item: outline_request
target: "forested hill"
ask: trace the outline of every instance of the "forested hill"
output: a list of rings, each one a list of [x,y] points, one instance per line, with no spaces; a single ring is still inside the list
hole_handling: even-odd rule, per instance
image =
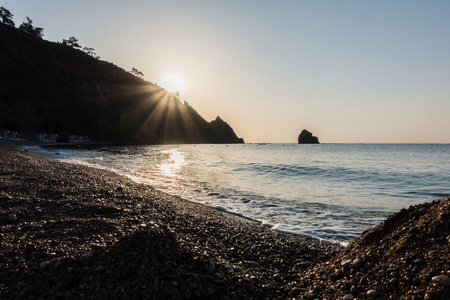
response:
[[[182,102],[163,88],[141,79],[111,63],[103,61],[65,44],[51,42],[34,37],[15,28],[0,23],[0,128],[27,133],[63,133],[81,135],[88,135],[91,139],[126,144],[209,143],[242,143],[228,124],[219,118],[211,122],[205,120],[188,104]]]

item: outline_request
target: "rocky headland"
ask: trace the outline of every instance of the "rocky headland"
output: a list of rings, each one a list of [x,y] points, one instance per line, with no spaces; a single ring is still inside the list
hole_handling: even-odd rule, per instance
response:
[[[414,206],[392,215],[382,224],[366,232],[347,248],[313,239],[276,232],[260,224],[158,192],[152,187],[135,183],[112,172],[58,162],[11,150],[0,149],[0,298],[5,299],[450,299],[450,231],[449,227],[450,199]]]
[[[210,122],[206,121],[189,103],[180,101],[178,96],[167,91],[158,85],[144,80],[131,71],[129,72],[115,65],[67,44],[47,41],[0,22],[0,128],[18,132],[21,136],[41,134],[59,134],[59,138],[71,135],[89,136],[90,140],[126,144],[225,143],[244,143],[243,139],[239,138],[229,124],[220,118]]]

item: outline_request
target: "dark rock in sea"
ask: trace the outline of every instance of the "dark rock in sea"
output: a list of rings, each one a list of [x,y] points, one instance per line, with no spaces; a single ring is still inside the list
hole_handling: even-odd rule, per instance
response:
[[[303,129],[298,138],[298,143],[301,144],[319,144],[319,141],[317,137],[312,135],[312,133],[305,129]]]

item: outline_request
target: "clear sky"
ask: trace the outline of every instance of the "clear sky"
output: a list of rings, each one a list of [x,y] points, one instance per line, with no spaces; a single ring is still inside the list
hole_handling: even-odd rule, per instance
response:
[[[1,0],[0,4],[12,12],[17,27],[28,15],[36,26],[44,28],[44,39],[57,42],[74,35],[83,47],[92,47],[101,58],[128,70],[134,67],[143,72],[145,80],[160,84],[170,75],[175,75],[182,79],[181,99],[188,101],[208,122],[219,115],[233,127],[238,136],[244,138],[246,142],[295,142],[301,130],[305,128],[317,135],[321,142],[349,143],[353,142],[450,143],[450,1],[416,1],[412,0],[380,1],[313,1],[238,1],[230,0],[224,1],[74,0]]]

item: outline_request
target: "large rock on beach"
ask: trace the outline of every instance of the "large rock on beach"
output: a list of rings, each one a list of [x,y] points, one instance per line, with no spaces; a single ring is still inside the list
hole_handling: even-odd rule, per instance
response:
[[[319,142],[318,137],[314,136],[312,133],[305,129],[303,129],[298,138],[298,143],[301,144],[319,144]]]

